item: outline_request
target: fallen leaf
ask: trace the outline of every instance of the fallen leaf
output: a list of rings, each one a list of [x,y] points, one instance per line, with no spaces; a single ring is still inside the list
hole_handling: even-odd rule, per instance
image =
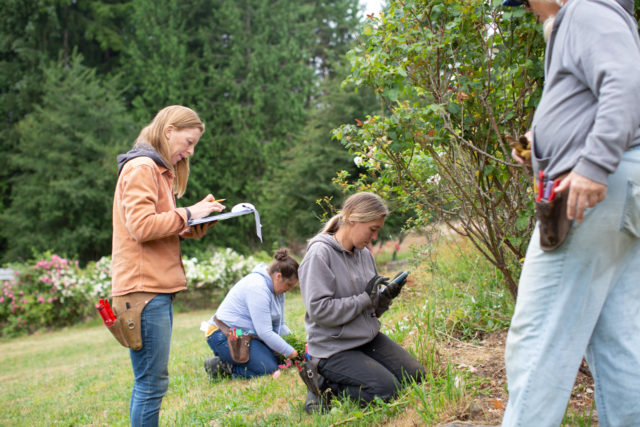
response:
[[[492,401],[490,402],[492,402],[495,409],[499,409],[503,410],[505,409],[504,402],[500,399],[496,399]]]

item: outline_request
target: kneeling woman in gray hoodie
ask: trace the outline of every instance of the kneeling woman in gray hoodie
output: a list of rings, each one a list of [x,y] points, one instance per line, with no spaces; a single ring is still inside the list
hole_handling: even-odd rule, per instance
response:
[[[387,401],[396,394],[403,380],[420,381],[425,372],[422,366],[402,347],[380,332],[380,322],[376,316],[377,300],[370,286],[378,275],[374,259],[367,247],[376,239],[389,211],[380,197],[371,193],[363,192],[352,195],[345,201],[342,211],[331,219],[320,233],[309,242],[306,254],[300,266],[299,273],[301,291],[306,308],[305,325],[308,337],[308,352],[320,375],[319,380],[320,391],[330,390],[332,395],[340,397],[346,396],[365,404],[377,397]],[[310,391],[304,408],[309,412],[320,408],[320,399]]]

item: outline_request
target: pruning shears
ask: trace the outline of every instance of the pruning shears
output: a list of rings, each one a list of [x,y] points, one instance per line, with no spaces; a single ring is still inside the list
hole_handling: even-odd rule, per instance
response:
[[[241,337],[243,333],[242,329],[233,328],[229,330],[230,339],[231,341],[236,340],[240,335]]]

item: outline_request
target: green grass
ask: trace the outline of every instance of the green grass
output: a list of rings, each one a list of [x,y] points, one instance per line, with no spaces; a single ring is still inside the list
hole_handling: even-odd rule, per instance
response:
[[[427,376],[422,384],[411,384],[392,402],[375,404],[362,409],[352,402],[335,402],[330,412],[324,415],[307,415],[302,408],[307,390],[294,369],[288,369],[277,380],[269,376],[248,380],[230,380],[210,381],[204,372],[203,362],[211,353],[199,328],[200,322],[207,319],[214,310],[175,314],[169,370],[170,380],[169,390],[162,403],[161,425],[211,425],[215,426],[272,425],[378,425],[403,423],[431,425],[464,413],[474,395],[482,392],[482,381],[466,372],[455,369],[439,357],[437,347],[451,338],[473,340],[488,332],[504,327],[513,307],[500,288],[499,278],[490,266],[464,246],[460,249],[443,241],[435,248],[420,249],[420,262],[409,265],[411,280],[383,318],[383,331],[410,351],[425,367]],[[133,382],[128,350],[119,346],[104,326],[95,321],[89,324],[0,342],[0,425],[24,426],[43,425],[67,425],[128,426],[129,398]],[[287,323],[295,333],[303,334],[304,307],[298,291],[288,293],[286,308]],[[439,257],[432,256],[437,248]]]

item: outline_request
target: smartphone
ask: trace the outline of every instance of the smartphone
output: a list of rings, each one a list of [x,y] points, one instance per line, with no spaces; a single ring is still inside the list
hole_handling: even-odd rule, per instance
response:
[[[409,270],[405,271],[397,277],[390,282],[388,286],[391,286],[397,283],[399,283],[405,280],[409,274]]]

